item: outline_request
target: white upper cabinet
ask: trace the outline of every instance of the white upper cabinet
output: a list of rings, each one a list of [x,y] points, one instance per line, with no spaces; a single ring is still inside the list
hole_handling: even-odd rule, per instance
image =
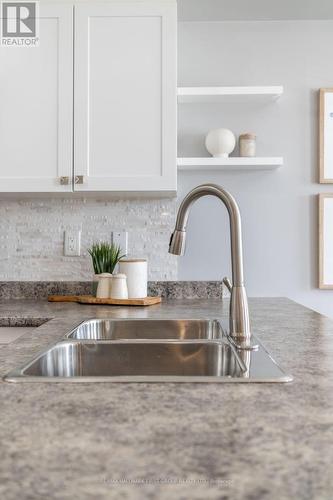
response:
[[[39,36],[40,42],[38,47],[30,47],[0,46],[0,192],[44,192],[71,191],[72,166],[73,94],[73,7],[69,5],[44,4],[40,2]],[[61,184],[61,177],[68,177],[68,185]]]
[[[177,175],[176,162],[176,101],[177,97],[176,68],[176,4],[172,2],[122,2],[75,4],[74,129],[74,171],[76,178],[74,191],[122,191],[171,192],[176,190]]]
[[[39,47],[26,47],[0,46],[0,192],[61,192],[71,191],[176,192],[176,101],[177,97],[176,70],[176,2],[172,0],[156,1],[111,1],[102,3],[92,1],[52,4],[40,1],[39,22]]]

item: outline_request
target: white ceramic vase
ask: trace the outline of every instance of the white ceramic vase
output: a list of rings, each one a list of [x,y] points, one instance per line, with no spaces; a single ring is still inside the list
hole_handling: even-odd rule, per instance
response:
[[[219,128],[210,131],[207,135],[205,140],[205,144],[208,151],[213,157],[227,158],[231,152],[232,153],[235,148],[236,142],[235,136],[231,130],[223,128]]]

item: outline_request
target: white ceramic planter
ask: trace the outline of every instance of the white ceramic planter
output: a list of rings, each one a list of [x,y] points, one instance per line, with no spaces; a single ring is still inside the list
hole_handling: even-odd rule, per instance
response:
[[[99,279],[97,288],[96,297],[99,298],[109,298],[110,294],[110,285],[112,277],[112,274],[108,273],[102,273],[98,275]]]

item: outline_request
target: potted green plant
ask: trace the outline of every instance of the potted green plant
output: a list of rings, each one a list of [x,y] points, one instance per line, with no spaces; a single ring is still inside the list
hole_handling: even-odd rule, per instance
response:
[[[112,274],[114,270],[120,259],[124,257],[121,253],[121,247],[112,243],[112,244],[105,242],[101,242],[97,243],[94,243],[90,249],[87,250],[92,259],[93,266],[95,277],[93,284],[93,295],[96,295],[96,293],[98,282],[98,275],[103,273],[107,273]]]

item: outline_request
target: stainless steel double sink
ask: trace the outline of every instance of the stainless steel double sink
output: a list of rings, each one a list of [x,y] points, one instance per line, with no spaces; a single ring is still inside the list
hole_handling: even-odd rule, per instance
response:
[[[258,341],[258,350],[249,351],[239,350],[233,344],[217,320],[153,319],[104,320],[90,319],[80,324],[59,342],[37,356],[24,366],[12,371],[5,377],[5,381],[14,382],[22,381],[31,382],[288,382],[293,379],[284,373]]]

